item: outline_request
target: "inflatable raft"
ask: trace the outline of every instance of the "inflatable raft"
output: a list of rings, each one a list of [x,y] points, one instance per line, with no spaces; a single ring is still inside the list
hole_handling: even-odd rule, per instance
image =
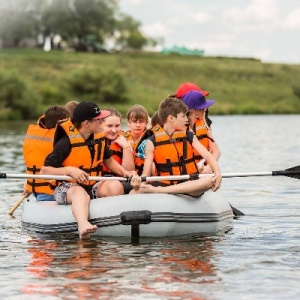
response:
[[[200,197],[196,198],[184,195],[160,194],[143,194],[125,195],[95,199],[90,202],[89,218],[91,223],[97,225],[98,229],[93,235],[105,237],[158,237],[179,236],[193,234],[215,234],[221,231],[228,231],[232,226],[233,215],[232,210],[228,202],[224,200],[219,192],[208,191]],[[71,209],[71,205],[58,205],[53,201],[44,201],[38,202],[33,198],[28,198],[24,205],[21,220],[22,228],[27,231],[40,234],[49,234],[77,232],[77,224],[73,216]]]

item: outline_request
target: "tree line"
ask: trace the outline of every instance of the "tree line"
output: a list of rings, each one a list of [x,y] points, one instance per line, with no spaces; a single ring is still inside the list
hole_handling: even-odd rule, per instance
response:
[[[29,40],[36,40],[37,44],[44,45],[46,37],[51,39],[52,45],[58,48],[70,47],[76,50],[90,51],[98,51],[105,50],[109,41],[113,43],[113,47],[118,50],[131,49],[139,50],[148,45],[155,46],[158,41],[143,34],[140,29],[141,23],[128,15],[119,11],[119,0],[1,0],[0,7],[0,39],[3,48],[15,48],[29,45]]]

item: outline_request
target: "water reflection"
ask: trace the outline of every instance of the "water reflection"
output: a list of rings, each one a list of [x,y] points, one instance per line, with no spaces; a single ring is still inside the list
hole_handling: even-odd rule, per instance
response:
[[[299,300],[300,291],[298,279],[300,275],[299,248],[299,231],[300,193],[299,180],[279,176],[259,178],[231,178],[223,180],[222,187],[224,195],[233,206],[244,212],[245,216],[238,220],[234,220],[233,229],[230,233],[215,237],[196,237],[179,240],[147,240],[133,243],[127,240],[95,239],[88,241],[78,241],[78,235],[69,235],[54,237],[37,236],[29,237],[20,227],[22,205],[14,212],[15,218],[8,217],[7,212],[19,198],[24,180],[4,179],[0,180],[0,220],[0,255],[1,259],[0,288],[1,299],[126,299],[236,299],[270,299],[277,300],[286,299]],[[213,130],[222,152],[220,163],[222,172],[242,172],[279,170],[298,165],[300,161],[300,120],[299,116],[223,116],[214,118]],[[22,145],[27,123],[0,123],[0,156],[1,172],[14,173],[21,173],[25,171],[22,157]]]
[[[38,297],[42,295],[60,295],[61,299],[71,294],[78,299],[111,299],[123,294],[128,295],[132,292],[151,297],[167,297],[171,299],[193,298],[198,299],[203,296],[200,288],[189,289],[190,284],[214,284],[220,280],[217,275],[217,269],[212,262],[212,257],[218,255],[213,248],[219,238],[203,237],[196,237],[191,240],[185,240],[181,242],[174,240],[156,242],[152,244],[126,245],[99,240],[79,241],[62,241],[35,239],[28,240],[28,251],[31,256],[31,260],[26,269],[32,280],[22,289],[23,293]],[[43,284],[45,279],[52,284]]]

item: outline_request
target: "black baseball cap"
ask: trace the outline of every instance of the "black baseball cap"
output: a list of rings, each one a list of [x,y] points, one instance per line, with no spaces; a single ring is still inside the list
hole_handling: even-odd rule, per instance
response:
[[[94,102],[83,101],[78,104],[75,108],[73,112],[73,116],[72,120],[79,123],[85,121],[85,120],[100,119],[104,118],[110,115],[110,111],[106,110],[101,111],[97,104],[93,103]]]

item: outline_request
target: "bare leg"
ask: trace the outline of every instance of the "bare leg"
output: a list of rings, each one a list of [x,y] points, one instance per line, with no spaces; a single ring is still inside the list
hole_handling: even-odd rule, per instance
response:
[[[89,206],[90,198],[86,191],[81,187],[79,186],[72,186],[67,192],[67,202],[71,204],[72,206],[72,212],[78,224],[78,228],[80,239],[89,238],[90,234],[91,233],[96,231],[97,230],[97,226],[96,225],[92,225],[88,220]]]
[[[188,181],[181,183],[173,185],[161,187],[160,186],[156,187],[148,184],[144,185],[141,186],[140,191],[142,193],[158,193],[179,194],[186,194],[192,196],[198,196],[210,189],[212,188],[213,184],[213,180],[211,176],[204,176],[199,179],[191,181]]]
[[[97,197],[100,197],[115,196],[124,194],[124,190],[123,186],[120,181],[114,180],[110,180],[112,181],[107,181],[101,182],[98,186],[96,194]]]

